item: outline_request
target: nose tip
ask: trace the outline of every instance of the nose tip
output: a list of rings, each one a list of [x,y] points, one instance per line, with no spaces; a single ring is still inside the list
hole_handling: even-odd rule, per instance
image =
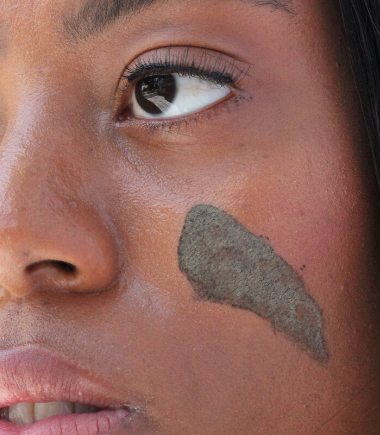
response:
[[[99,188],[96,182],[88,182],[85,190],[81,178],[71,177],[63,163],[48,169],[36,171],[29,165],[25,167],[19,164],[10,174],[2,170],[2,162],[0,158],[0,244],[0,287],[8,294],[20,298],[38,290],[82,293],[99,292],[112,286],[118,276],[119,260],[118,239],[106,208],[99,196]],[[44,169],[43,165],[35,157],[34,162]]]
[[[43,238],[39,239],[39,243],[32,243],[31,238],[32,234],[30,231],[26,237],[21,237],[22,243],[13,236],[4,237],[9,243],[2,243],[0,249],[0,287],[3,291],[17,298],[22,298],[37,291],[50,291],[84,293],[100,292],[111,287],[118,274],[116,251],[112,245],[109,235],[97,227],[97,231],[90,231],[92,238],[87,235],[88,228],[79,230],[73,237],[67,237],[63,239],[48,234]],[[27,251],[23,250],[28,243],[34,246]]]

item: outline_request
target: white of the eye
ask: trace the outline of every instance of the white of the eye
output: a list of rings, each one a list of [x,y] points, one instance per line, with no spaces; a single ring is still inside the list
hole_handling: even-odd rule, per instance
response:
[[[136,117],[148,119],[165,119],[182,116],[196,112],[208,107],[223,99],[232,92],[228,86],[222,86],[211,82],[207,80],[194,77],[181,76],[178,74],[172,74],[175,80],[177,91],[176,95],[172,103],[168,102],[163,96],[156,96],[148,99],[153,103],[164,113],[154,115],[149,113],[142,109],[138,103],[134,93],[131,101],[132,113]]]

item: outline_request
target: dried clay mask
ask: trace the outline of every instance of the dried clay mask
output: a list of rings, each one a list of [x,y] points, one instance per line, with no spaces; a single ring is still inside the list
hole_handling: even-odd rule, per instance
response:
[[[186,218],[178,247],[179,266],[190,282],[195,292],[202,300],[229,304],[233,307],[248,310],[270,321],[275,331],[280,331],[310,353],[312,357],[322,362],[327,361],[328,355],[322,332],[323,326],[322,311],[313,299],[306,293],[304,283],[300,275],[282,258],[276,254],[274,250],[263,238],[253,234],[231,216],[218,208],[208,205],[197,205],[191,209]]]

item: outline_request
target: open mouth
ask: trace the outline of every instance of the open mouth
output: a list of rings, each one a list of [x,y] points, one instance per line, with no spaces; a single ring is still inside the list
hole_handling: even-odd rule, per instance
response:
[[[14,424],[23,426],[32,424],[43,420],[47,418],[60,415],[79,414],[86,414],[99,412],[102,410],[94,406],[81,403],[63,402],[51,402],[47,403],[21,403],[0,409],[0,419],[5,420]]]
[[[60,353],[37,345],[31,344],[13,348],[0,352],[0,435],[113,435],[121,432],[127,434],[144,433],[146,417],[135,394],[129,393],[127,397],[115,387],[111,387],[99,374],[79,368],[77,363],[72,363]]]

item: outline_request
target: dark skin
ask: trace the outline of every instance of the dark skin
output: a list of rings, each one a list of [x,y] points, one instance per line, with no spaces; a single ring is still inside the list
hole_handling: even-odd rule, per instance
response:
[[[293,13],[280,7],[227,0],[172,1],[157,3],[129,17],[121,17],[90,33],[74,19],[86,3],[82,0],[1,0],[0,7],[0,67],[0,351],[31,344],[58,351],[76,367],[112,387],[115,398],[141,408],[147,421],[140,434],[191,435],[305,434],[332,435],[377,435],[380,429],[379,388],[380,371],[378,209],[362,115],[339,27],[339,15],[333,1],[294,0]],[[202,203],[224,210],[253,234],[268,237],[271,248],[301,276],[308,294],[323,312],[323,334],[330,357],[324,365],[258,314],[224,304],[200,300],[178,263],[178,245],[188,211]],[[165,59],[171,46],[183,61],[188,46],[196,64],[204,54],[213,68],[220,59],[238,82],[227,97],[193,113],[166,120],[140,118],[128,111],[135,82],[121,77],[140,60]]]

